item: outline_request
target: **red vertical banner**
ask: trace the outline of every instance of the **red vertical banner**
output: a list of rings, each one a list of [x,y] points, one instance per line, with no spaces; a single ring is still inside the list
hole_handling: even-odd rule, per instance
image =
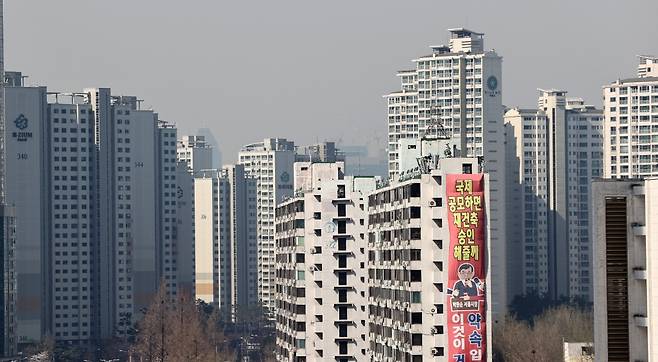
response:
[[[449,362],[486,361],[486,297],[485,286],[486,268],[485,259],[486,253],[484,201],[484,174],[448,174],[447,179],[448,216],[450,240],[447,265],[448,275],[447,301],[448,311],[448,350]]]

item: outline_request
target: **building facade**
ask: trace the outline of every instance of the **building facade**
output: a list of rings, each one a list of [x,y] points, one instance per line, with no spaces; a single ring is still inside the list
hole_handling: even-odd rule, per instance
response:
[[[258,253],[258,297],[262,304],[273,314],[275,306],[274,291],[275,285],[275,211],[276,205],[293,194],[293,166],[296,155],[294,143],[282,138],[269,138],[261,142],[244,146],[239,153],[239,164],[244,165],[246,172],[257,180],[257,211]]]
[[[113,97],[109,89],[91,89],[80,93],[48,95],[45,87],[23,87],[19,80],[7,89],[7,116],[12,119],[12,127],[7,129],[7,148],[15,155],[7,165],[12,171],[7,178],[7,197],[16,207],[16,216],[25,220],[16,224],[16,235],[19,240],[16,251],[18,342],[23,343],[39,342],[48,333],[61,342],[83,343],[125,333],[156,293],[161,281],[170,295],[175,295],[177,288],[175,257],[176,195],[176,128],[159,120],[155,112],[139,110],[136,97]],[[13,78],[21,79],[17,72]]]
[[[481,166],[476,158],[449,158],[440,160],[437,168],[411,179],[378,189],[368,197],[368,303],[370,356],[372,361],[428,361],[454,359],[449,354],[451,341],[450,337],[448,295],[449,282],[450,232],[446,183],[448,174],[467,174],[480,172]],[[491,297],[487,296],[486,320],[490,321]],[[484,205],[490,205],[487,191],[485,195]],[[488,226],[492,219],[488,218],[485,221]],[[483,361],[488,357],[480,355]]]
[[[367,286],[366,278],[367,246],[366,237],[367,227],[366,194],[374,190],[376,180],[372,177],[353,177],[344,175],[344,165],[340,163],[309,163],[302,172],[309,174],[304,179],[308,180],[294,197],[281,203],[277,208],[276,227],[276,295],[277,361],[306,361],[325,360],[348,361],[367,361]]]
[[[389,178],[396,182],[400,175],[401,140],[421,138],[430,131],[441,129],[450,140],[450,156],[465,157],[484,157],[484,170],[490,176],[491,196],[491,242],[495,247],[491,256],[492,270],[492,281],[497,287],[493,292],[493,309],[496,316],[502,317],[507,309],[508,304],[514,296],[522,293],[520,275],[514,271],[512,263],[521,257],[521,252],[508,242],[507,230],[511,221],[506,217],[505,144],[502,97],[502,57],[492,50],[484,50],[484,34],[462,28],[448,29],[450,36],[448,45],[431,46],[433,53],[414,59],[415,69],[400,71],[401,90],[386,95],[388,111],[388,146]]]
[[[658,359],[658,316],[656,312],[658,300],[656,291],[658,287],[653,278],[658,271],[652,262],[658,257],[657,238],[658,179],[652,177],[647,179],[601,180],[594,181],[592,185],[592,236],[594,244],[594,339],[595,361],[652,361]]]
[[[640,63],[638,67],[638,77],[618,80],[603,87],[604,109],[604,137],[606,145],[604,155],[604,177],[609,178],[634,178],[658,175],[658,57],[640,56]]]
[[[0,339],[0,357],[5,357],[14,356],[17,352],[17,329],[16,300],[17,296],[15,262],[16,237],[15,236],[15,216],[13,208],[4,205],[0,210],[0,239],[3,243],[0,246],[0,279],[0,308],[0,328],[3,333]]]
[[[257,208],[257,180],[247,175],[244,165],[227,166],[221,170],[208,170],[199,172],[194,180],[195,262],[195,286],[196,298],[214,305],[234,321],[240,319],[240,315],[260,306],[258,298],[258,279],[257,257],[258,253],[257,222],[256,212]]]
[[[522,270],[523,291],[527,294],[534,293],[547,296],[556,300],[561,297],[592,299],[591,242],[589,238],[589,219],[590,183],[593,178],[601,177],[603,172],[603,112],[591,106],[586,106],[581,99],[567,98],[564,90],[540,90],[538,109],[526,109],[514,108],[506,111],[505,120],[507,129],[508,163],[508,197],[513,198],[508,210],[508,217],[516,221],[520,228],[510,229],[511,238],[524,253],[518,270]]]
[[[206,141],[204,136],[183,136],[178,140],[177,147],[177,157],[178,161],[183,161],[187,163],[189,168],[192,172],[192,173],[213,168],[213,147]]]

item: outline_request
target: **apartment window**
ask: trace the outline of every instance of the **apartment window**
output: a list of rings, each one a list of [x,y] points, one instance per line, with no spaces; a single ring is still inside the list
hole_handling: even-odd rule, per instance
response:
[[[347,326],[346,324],[343,324],[339,325],[339,337],[347,337]]]
[[[410,281],[413,282],[421,282],[422,280],[421,274],[422,276],[422,274],[420,270],[411,270],[410,273]]]
[[[414,312],[416,313],[412,313],[411,319],[411,323],[414,324],[422,324],[422,312]]]
[[[412,334],[412,346],[422,346],[422,334],[417,333],[413,333],[415,334]]]
[[[339,354],[343,355],[348,353],[348,346],[346,341],[342,341],[340,342],[339,343]]]
[[[305,339],[297,339],[296,342],[296,347],[300,349],[305,349]]]

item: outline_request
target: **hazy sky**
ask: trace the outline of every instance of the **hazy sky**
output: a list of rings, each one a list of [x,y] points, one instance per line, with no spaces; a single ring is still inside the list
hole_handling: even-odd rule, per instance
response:
[[[194,131],[198,127],[210,127],[221,145],[225,161],[234,161],[241,145],[269,137],[287,137],[299,144],[331,139],[348,144],[384,145],[386,138],[386,108],[382,95],[400,88],[395,71],[412,67],[411,58],[428,53],[430,45],[447,43],[447,28],[464,26],[485,33],[485,48],[494,48],[503,58],[503,100],[506,105],[533,106],[536,102],[537,88],[561,88],[600,107],[602,84],[636,74],[636,54],[658,54],[658,1],[561,0],[557,1],[444,1],[335,0],[331,1],[101,0],[5,0],[5,44],[6,68],[29,74],[28,85],[46,85],[53,91],[76,91],[86,87],[111,87],[116,94],[138,95],[164,119],[177,122],[181,134]]]

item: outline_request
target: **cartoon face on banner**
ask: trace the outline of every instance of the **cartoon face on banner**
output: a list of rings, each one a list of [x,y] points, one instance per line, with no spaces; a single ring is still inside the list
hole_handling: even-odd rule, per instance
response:
[[[486,360],[486,327],[485,256],[486,246],[484,230],[485,217],[484,212],[484,176],[480,174],[453,174],[447,176],[448,217],[450,234],[450,246],[448,258],[448,285],[451,287],[447,289],[449,349],[449,361],[460,362]]]

